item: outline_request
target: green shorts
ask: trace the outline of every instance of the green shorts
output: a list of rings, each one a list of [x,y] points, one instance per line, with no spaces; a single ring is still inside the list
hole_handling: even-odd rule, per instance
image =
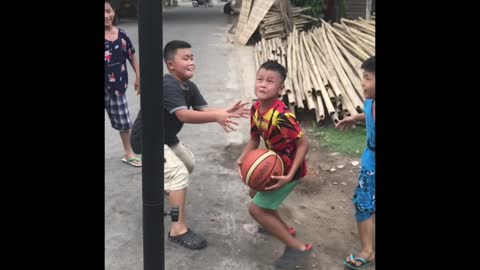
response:
[[[276,210],[278,207],[286,198],[299,182],[299,180],[295,180],[274,191],[264,192],[257,192],[253,200],[254,204],[259,207],[274,210]]]

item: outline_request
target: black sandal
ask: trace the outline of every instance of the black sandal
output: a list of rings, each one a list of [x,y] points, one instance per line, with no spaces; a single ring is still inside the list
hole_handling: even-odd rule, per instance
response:
[[[201,249],[206,247],[207,243],[206,239],[190,230],[191,229],[187,229],[187,232],[183,234],[174,236],[170,236],[170,233],[168,233],[168,237],[170,241],[174,242],[183,246],[190,249]]]

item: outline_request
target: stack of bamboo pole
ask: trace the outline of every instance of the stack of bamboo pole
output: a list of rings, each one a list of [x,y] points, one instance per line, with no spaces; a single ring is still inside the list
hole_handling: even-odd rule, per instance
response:
[[[362,74],[361,67],[362,62],[375,54],[375,21],[373,16],[368,20],[360,18],[356,20],[341,19],[340,23],[330,24],[322,20],[322,26],[306,31],[298,31],[295,25],[292,32],[287,37],[285,41],[278,37],[270,39],[262,38],[255,46],[255,59],[256,69],[267,60],[275,60],[285,66],[288,70],[284,93],[287,97],[290,105],[302,109],[306,109],[315,113],[317,122],[322,123],[328,115],[336,123],[345,116],[358,114],[363,111],[363,91],[361,85]]]
[[[312,7],[291,7],[291,19],[287,16],[285,16],[286,12],[284,10],[283,12],[273,5],[272,7],[261,22],[259,28],[259,32],[262,38],[266,39],[279,38],[286,38],[288,34],[292,29],[288,29],[288,25],[295,26],[299,30],[303,30],[307,29],[309,25],[313,24],[318,23],[319,20],[306,14],[302,14],[302,12],[311,8]]]

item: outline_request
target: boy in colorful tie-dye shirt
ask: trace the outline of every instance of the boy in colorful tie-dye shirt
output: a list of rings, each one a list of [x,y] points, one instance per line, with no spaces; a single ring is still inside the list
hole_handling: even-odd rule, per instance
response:
[[[287,225],[281,218],[277,209],[298,183],[300,179],[306,175],[306,164],[305,159],[308,149],[308,141],[294,115],[283,102],[278,99],[284,88],[284,81],[286,77],[286,69],[276,61],[267,61],[261,65],[256,75],[255,94],[258,100],[251,108],[251,138],[237,161],[238,169],[241,177],[241,166],[246,154],[257,148],[262,137],[267,148],[277,153],[281,158],[285,167],[285,176],[270,176],[277,182],[268,188],[267,192],[257,192],[250,189],[250,196],[254,199],[249,208],[249,214],[270,233],[286,244],[285,252],[274,264],[279,267],[288,267],[293,266],[308,256],[312,251],[312,245],[304,243],[294,238],[295,232],[294,228]]]

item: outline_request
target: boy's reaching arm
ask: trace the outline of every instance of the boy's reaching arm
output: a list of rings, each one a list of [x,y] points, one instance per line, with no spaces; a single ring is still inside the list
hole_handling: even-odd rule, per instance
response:
[[[223,110],[228,112],[239,116],[243,118],[249,118],[250,116],[250,108],[244,108],[246,107],[244,106],[249,104],[249,102],[241,103],[241,101],[239,101],[225,108],[203,108],[199,110],[204,111],[216,111]]]
[[[189,110],[184,108],[179,110],[175,111],[177,118],[183,123],[195,123],[193,124],[205,123],[218,122],[224,129],[227,133],[234,130],[233,125],[237,125],[239,124],[232,119],[235,118],[239,118],[239,116],[228,112],[224,110],[202,111]]]
[[[360,114],[349,116],[341,120],[336,124],[336,128],[340,129],[342,131],[346,130],[358,121],[364,121],[365,119],[365,115],[364,113],[360,113]]]
[[[299,138],[296,142],[296,146],[297,150],[296,151],[295,158],[293,161],[292,166],[287,176],[273,176],[270,178],[277,180],[279,181],[275,184],[265,188],[265,190],[271,190],[279,188],[288,183],[291,182],[295,174],[302,164],[305,158],[308,151],[308,138],[307,140],[305,133],[303,136]]]

